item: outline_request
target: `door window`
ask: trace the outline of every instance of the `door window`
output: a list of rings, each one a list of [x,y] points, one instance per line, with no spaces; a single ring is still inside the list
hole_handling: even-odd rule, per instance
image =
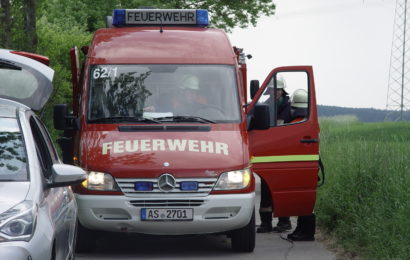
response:
[[[34,115],[30,119],[30,124],[34,139],[36,146],[37,154],[42,168],[43,176],[47,179],[49,179],[52,173],[52,164],[58,160],[57,154],[52,144],[47,131],[40,122]]]
[[[267,104],[270,109],[270,121],[271,127],[304,122],[308,119],[309,111],[309,98],[308,75],[305,71],[293,71],[291,72],[279,72],[273,75],[273,76],[269,81],[263,93],[258,101],[259,104]]]

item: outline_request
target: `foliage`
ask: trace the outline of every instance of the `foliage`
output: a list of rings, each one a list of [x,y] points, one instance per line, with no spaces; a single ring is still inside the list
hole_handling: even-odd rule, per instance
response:
[[[70,61],[69,50],[74,46],[82,46],[88,44],[91,38],[91,34],[84,33],[84,31],[77,27],[73,27],[62,30],[60,26],[49,22],[46,17],[43,17],[37,21],[38,25],[38,52],[50,58],[50,65],[55,71],[53,83],[54,85],[54,92],[46,106],[41,112],[41,116],[55,140],[56,137],[56,131],[52,125],[52,109],[54,104],[66,103],[71,104],[72,95],[71,78]]]
[[[328,119],[321,122],[321,153],[326,169],[326,184],[319,189],[316,211],[320,222],[330,232],[337,237],[339,242],[349,250],[358,253],[362,258],[377,259],[408,259],[410,255],[410,250],[407,244],[410,239],[410,221],[408,217],[410,210],[410,178],[408,174],[410,167],[409,156],[410,158],[410,123],[406,122],[398,123],[342,123]]]
[[[237,26],[244,28],[251,24],[255,26],[258,18],[262,15],[273,15],[275,10],[275,4],[270,0],[261,0],[257,1],[253,0],[244,0],[240,1],[226,0],[209,0],[205,1],[187,0],[172,0],[170,1],[158,1],[170,8],[199,9],[205,9],[209,10],[211,24],[213,27],[220,28],[230,31],[233,27]]]
[[[46,15],[52,24],[58,24],[62,27],[68,27],[72,26],[81,27],[88,32],[93,32],[97,29],[105,26],[105,17],[111,14],[112,10],[116,8],[133,8],[146,7],[188,9],[205,9],[209,10],[211,26],[228,30],[236,26],[244,28],[251,24],[256,25],[257,19],[262,15],[273,15],[275,10],[275,6],[273,2],[269,0],[245,0],[240,2],[229,0],[205,0],[201,1],[191,0],[131,0],[127,1],[117,0],[106,1],[86,0],[72,0],[68,1],[62,0],[49,0],[44,2],[42,10],[42,15]]]

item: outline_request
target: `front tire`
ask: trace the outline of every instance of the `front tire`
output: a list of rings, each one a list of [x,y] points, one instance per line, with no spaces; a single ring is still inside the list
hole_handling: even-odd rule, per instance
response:
[[[77,225],[76,240],[75,244],[76,246],[76,252],[79,253],[83,253],[94,252],[96,248],[96,241],[97,235],[96,231],[91,230],[84,227],[83,227],[79,221],[77,221]]]
[[[255,241],[256,237],[255,232],[255,212],[253,212],[250,222],[244,227],[236,230],[232,231],[231,236],[231,246],[234,251],[241,252],[253,252],[255,247]]]

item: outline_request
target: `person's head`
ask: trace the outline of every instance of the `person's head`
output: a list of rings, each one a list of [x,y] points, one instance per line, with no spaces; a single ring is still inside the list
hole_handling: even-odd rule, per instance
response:
[[[277,81],[276,96],[277,99],[281,99],[279,98],[288,94],[287,93],[285,89],[286,87],[286,85],[283,79],[279,79],[278,77]]]
[[[280,77],[278,77],[276,83],[277,84],[276,89],[276,99],[278,100],[282,97],[287,95],[288,94],[285,89],[286,87],[286,85],[284,79]],[[273,96],[273,92],[274,88],[273,86],[269,86],[269,91],[271,95],[272,96]]]
[[[198,94],[199,86],[199,81],[197,77],[193,75],[186,75],[182,77],[182,78],[179,85],[179,88],[183,94],[187,101],[192,102]]]
[[[293,94],[291,100],[291,107],[294,108],[308,108],[308,94],[306,90],[302,89],[297,89]]]

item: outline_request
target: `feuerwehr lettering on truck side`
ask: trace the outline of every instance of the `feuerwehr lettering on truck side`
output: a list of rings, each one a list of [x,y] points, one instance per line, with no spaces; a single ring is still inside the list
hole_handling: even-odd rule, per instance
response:
[[[195,152],[210,153],[229,155],[228,144],[219,142],[200,140],[174,139],[136,139],[132,140],[122,140],[110,142],[106,142],[102,144],[102,154],[105,155],[109,153],[125,153],[140,152],[163,151]]]

